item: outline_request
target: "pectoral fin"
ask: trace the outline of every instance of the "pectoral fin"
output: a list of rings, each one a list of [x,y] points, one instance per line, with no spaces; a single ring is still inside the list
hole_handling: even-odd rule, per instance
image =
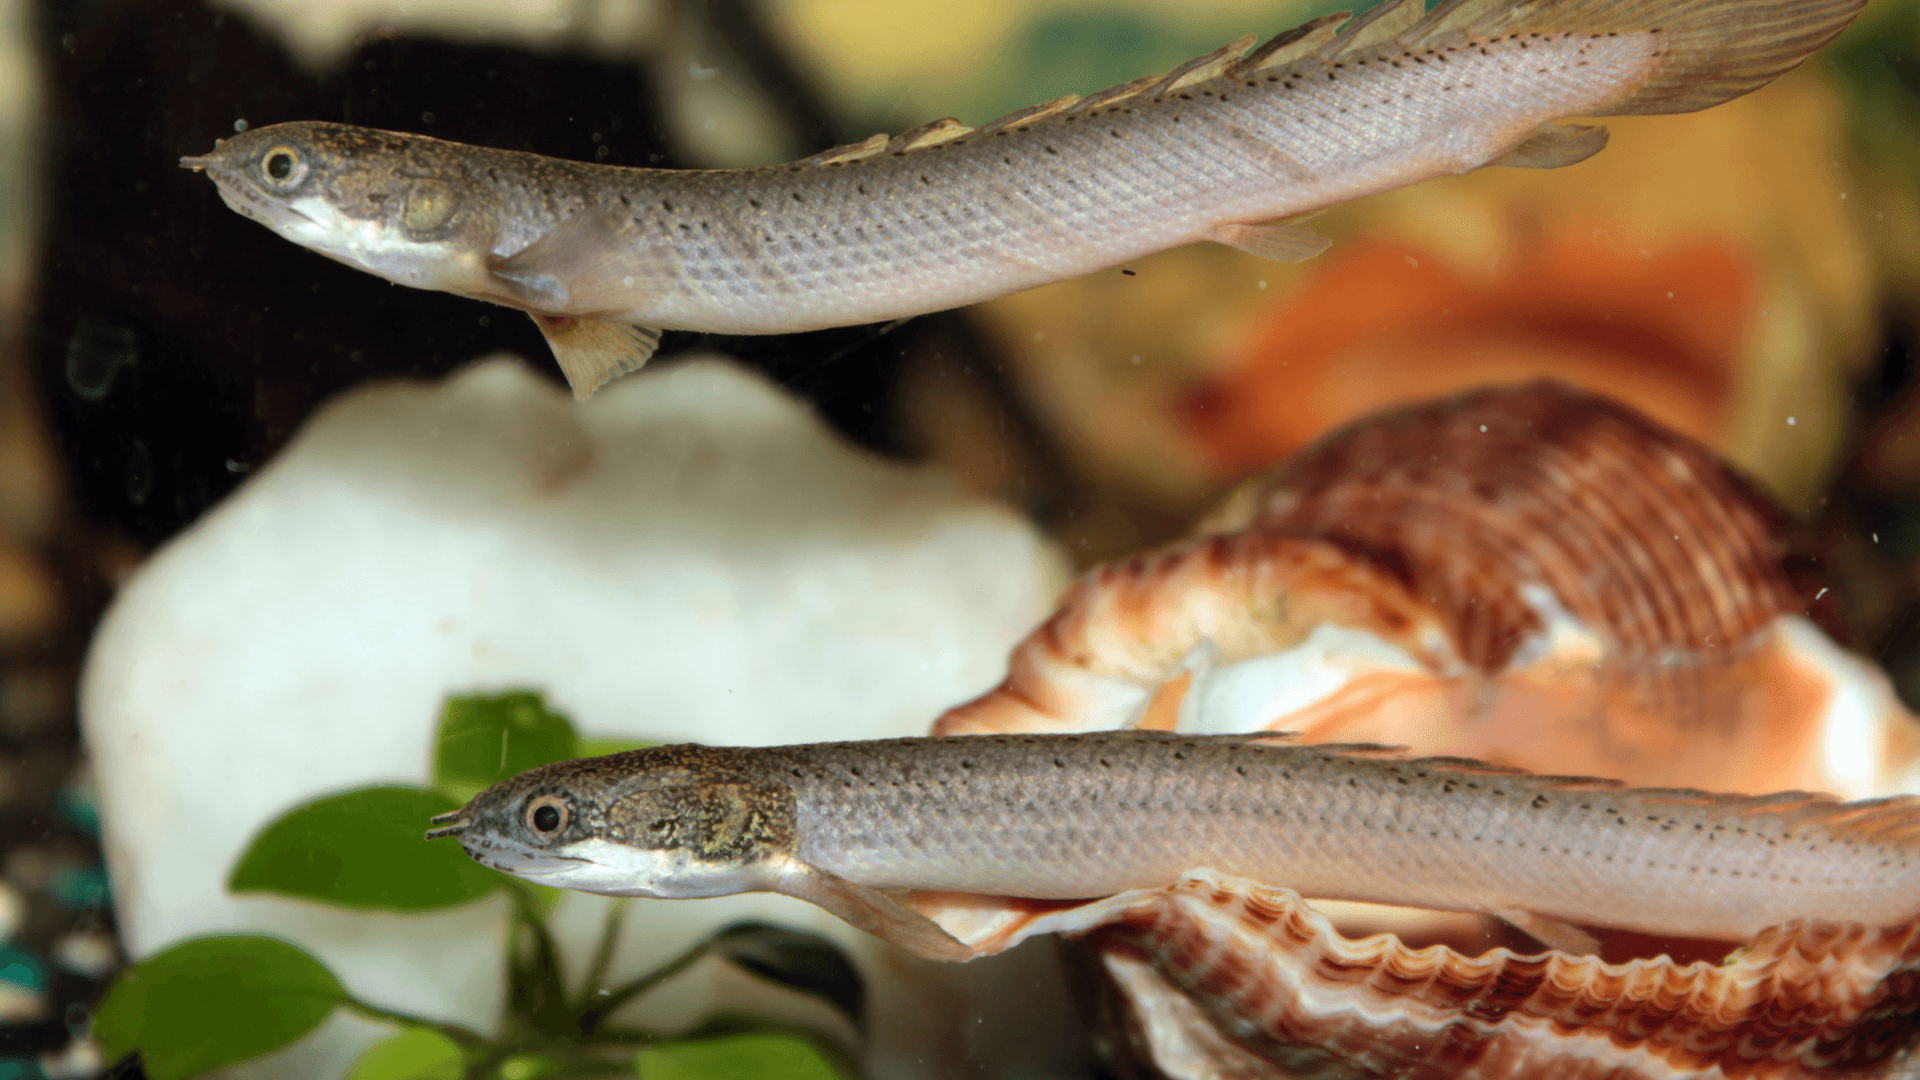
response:
[[[646,299],[676,287],[680,280],[677,260],[646,239],[630,209],[602,206],[583,209],[554,226],[549,232],[513,255],[488,259],[489,299],[537,311],[588,315],[644,310]],[[716,223],[736,248],[741,242],[725,220]]]
[[[658,347],[662,331],[622,323],[533,314],[532,318],[548,342],[576,398],[583,401],[612,379],[636,371],[645,365]]]
[[[1517,928],[1556,951],[1573,955],[1599,955],[1599,940],[1592,934],[1576,925],[1523,910],[1514,909],[1495,912],[1495,916]]]
[[[790,859],[773,891],[813,903],[857,928],[923,958],[955,962],[973,959],[976,951],[955,938],[937,924],[880,890],[860,885],[796,859]]]
[[[1506,154],[1489,163],[1495,166],[1541,169],[1562,167],[1578,163],[1597,153],[1607,145],[1609,138],[1608,129],[1603,126],[1568,124],[1542,126],[1532,135]]]
[[[1286,262],[1303,261],[1321,253],[1331,244],[1331,240],[1320,236],[1297,224],[1268,222],[1264,224],[1247,224],[1231,223],[1214,226],[1208,234],[1208,239],[1264,258]]]

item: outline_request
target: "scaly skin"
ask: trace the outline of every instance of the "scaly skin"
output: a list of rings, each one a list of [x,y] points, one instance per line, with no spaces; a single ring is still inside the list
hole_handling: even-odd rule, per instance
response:
[[[210,173],[230,205],[304,245],[401,283],[509,304],[540,316],[725,333],[776,333],[908,317],[1071,277],[1204,238],[1284,257],[1304,257],[1316,245],[1261,223],[1501,160],[1540,168],[1575,163],[1604,145],[1602,130],[1542,128],[1561,117],[1697,109],[1748,91],[1787,70],[1844,28],[1865,0],[1453,0],[1423,17],[1420,0],[1391,0],[1335,36],[1339,16],[1305,26],[1244,57],[1241,42],[1165,78],[1151,78],[1076,102],[1067,98],[974,131],[948,121],[779,168],[669,172],[575,163],[334,124],[298,122],[251,130],[184,164]]]
[[[1454,759],[1403,759],[1374,748],[1277,745],[1258,736],[1199,737],[1128,731],[1077,735],[970,736],[759,748],[664,747],[540,767],[481,793],[434,835],[456,835],[478,859],[548,884],[635,895],[700,896],[779,887],[776,875],[795,865],[871,890],[920,889],[1039,899],[1091,898],[1166,886],[1199,867],[1316,897],[1459,911],[1524,912],[1570,923],[1679,937],[1739,940],[1798,918],[1892,926],[1920,916],[1920,800],[1908,797],[1845,804],[1801,793],[1757,797],[1621,788],[1603,780],[1536,776]]]

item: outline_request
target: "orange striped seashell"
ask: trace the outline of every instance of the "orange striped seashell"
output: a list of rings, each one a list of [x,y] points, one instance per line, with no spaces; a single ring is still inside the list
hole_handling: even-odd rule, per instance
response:
[[[1068,590],[1055,614],[1015,649],[1002,684],[938,720],[937,734],[1161,727],[1200,733],[1290,729],[1309,741],[1388,743],[1542,772],[1613,776],[1634,785],[1754,792],[1810,788],[1858,798],[1915,788],[1916,726],[1881,673],[1828,638],[1783,565],[1785,513],[1704,447],[1600,396],[1542,381],[1403,408],[1355,422],[1243,487],[1192,540],[1093,570]],[[1868,1077],[1920,1075],[1908,1052],[1920,1028],[1920,924],[1881,929],[1837,922],[1774,927],[1737,950],[1540,925],[1521,928],[1562,948],[1526,955],[1499,947],[1474,917],[1320,904],[1350,935],[1276,882],[1247,883],[1200,871],[1174,887],[1068,905],[924,894],[914,904],[985,955],[1045,931],[1085,936],[1082,966],[1099,975],[1108,1057],[1172,1076],[1219,1080],[1282,1077]]]
[[[1920,1010],[1920,924],[1878,930],[1840,923],[1795,924],[1767,930],[1723,962],[1680,963],[1666,956],[1619,963],[1553,952],[1522,955],[1501,947],[1471,958],[1444,946],[1411,949],[1389,934],[1351,940],[1294,893],[1202,871],[1164,890],[1115,898],[1079,912],[1098,965],[1124,996],[1108,1029],[1111,1055],[1136,1057],[1169,1077],[1391,1076],[1405,1080],[1548,1077],[1558,1080],[1678,1080],[1684,1078],[1880,1077],[1906,1072]],[[1056,915],[1047,928],[1074,933],[1069,919]]]
[[[1142,725],[1201,731],[1295,730],[1311,741],[1381,741],[1541,771],[1598,773],[1639,785],[1754,791],[1805,788],[1859,797],[1902,787],[1918,751],[1913,725],[1877,669],[1843,651],[1816,624],[1782,566],[1784,513],[1707,449],[1608,400],[1549,381],[1481,391],[1370,417],[1341,430],[1247,485],[1208,526],[1210,535],[1093,570],[1068,591],[1055,615],[1016,649],[1002,685],[940,718],[936,733],[1098,729]]]

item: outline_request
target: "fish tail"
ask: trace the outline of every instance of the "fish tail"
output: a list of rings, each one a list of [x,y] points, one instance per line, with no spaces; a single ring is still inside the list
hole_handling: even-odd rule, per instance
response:
[[[1429,46],[1461,39],[1479,40],[1516,35],[1536,36],[1658,34],[1662,39],[1659,65],[1652,76],[1594,115],[1630,115],[1685,112],[1707,108],[1756,89],[1787,72],[1842,32],[1863,8],[1867,0],[1521,0],[1447,0],[1406,31],[1401,39],[1405,44]]]

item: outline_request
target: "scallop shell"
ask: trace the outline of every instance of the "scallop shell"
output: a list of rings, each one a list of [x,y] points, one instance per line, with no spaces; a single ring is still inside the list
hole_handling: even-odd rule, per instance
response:
[[[1785,513],[1709,450],[1612,401],[1551,382],[1476,391],[1359,420],[1244,486],[1192,540],[1091,571],[1069,590],[1055,614],[1015,649],[1003,684],[940,718],[937,734],[1150,727],[1200,732],[1294,730],[1310,741],[1381,742],[1545,772],[1615,776],[1637,786],[1686,786],[1729,791],[1826,790],[1854,798],[1914,788],[1920,736],[1879,670],[1842,650],[1817,622],[1823,589],[1798,587],[1783,563]],[[1110,1055],[1175,1077],[1834,1077],[1912,1075],[1906,1053],[1920,1031],[1920,924],[1890,929],[1816,923],[1770,929],[1719,964],[1673,960],[1685,943],[1589,939],[1548,926],[1526,928],[1567,948],[1529,955],[1448,947],[1486,938],[1472,918],[1322,904],[1349,933],[1284,889],[1197,872],[1176,886],[1069,906],[922,894],[915,904],[984,955],[1044,931],[1083,935],[1108,1006]],[[1402,932],[1355,937],[1355,926]]]
[[[1881,672],[1835,645],[1782,567],[1784,513],[1707,449],[1607,399],[1550,382],[1478,391],[1369,418],[1343,429],[1243,488],[1197,539],[1091,571],[1068,592],[1054,616],[1016,649],[1002,685],[940,718],[937,733],[1169,726],[1192,731],[1295,730],[1311,741],[1385,741],[1542,771],[1599,773],[1640,785],[1759,791],[1806,788],[1856,797],[1911,788],[1920,739]]]
[[[1165,890],[1122,897],[1082,910],[1099,960],[1132,1005],[1121,1037],[1131,1051],[1171,1077],[1287,1077],[1390,1076],[1411,1080],[1528,1077],[1580,1080],[1701,1077],[1867,1077],[1912,1068],[1906,1057],[1920,1008],[1920,924],[1882,930],[1832,923],[1795,924],[1765,931],[1723,963],[1679,963],[1665,956],[1619,963],[1552,952],[1526,956],[1501,948],[1470,958],[1442,946],[1411,950],[1389,934],[1350,941],[1295,893],[1199,871]]]

